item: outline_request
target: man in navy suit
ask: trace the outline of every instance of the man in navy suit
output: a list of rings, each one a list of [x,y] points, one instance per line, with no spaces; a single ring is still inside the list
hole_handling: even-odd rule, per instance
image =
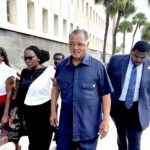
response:
[[[121,150],[140,150],[141,135],[142,135],[143,130],[147,128],[149,126],[150,116],[150,60],[148,57],[150,49],[150,45],[148,42],[144,41],[138,41],[134,46],[131,51],[132,52],[128,55],[116,55],[112,56],[108,64],[107,69],[110,79],[114,88],[114,93],[112,93],[111,98],[112,99],[111,116],[117,129],[117,136],[118,149]],[[130,108],[127,108],[125,104],[130,79],[131,75],[131,71],[133,66],[135,66],[137,70],[136,83],[135,85],[133,101]]]

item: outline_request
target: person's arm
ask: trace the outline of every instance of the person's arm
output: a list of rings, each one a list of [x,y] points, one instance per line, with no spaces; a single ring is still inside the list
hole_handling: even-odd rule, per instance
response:
[[[11,117],[11,119],[15,119],[16,114],[21,107],[24,101],[24,97],[22,97],[22,95],[24,91],[23,87],[22,89],[22,84],[24,76],[25,68],[21,73],[21,75],[20,75],[18,80],[16,80],[16,87],[17,85],[16,89],[17,91],[16,92],[16,96],[14,102],[14,106],[13,113]]]
[[[100,138],[104,138],[107,134],[109,130],[109,123],[110,113],[111,101],[110,94],[108,94],[103,96],[102,97],[102,102],[103,116],[102,122],[100,126],[99,132]]]
[[[10,105],[12,98],[13,91],[15,86],[16,79],[13,77],[9,77],[6,81],[6,92],[7,96],[6,94],[6,99],[4,111],[2,118],[2,121],[1,122],[3,125],[7,123],[9,119],[9,113]]]
[[[51,110],[50,122],[51,126],[56,127],[57,127],[58,122],[57,113],[57,101],[59,96],[60,90],[57,84],[57,82],[54,78],[53,80],[53,86],[51,96],[51,106],[50,110]]]

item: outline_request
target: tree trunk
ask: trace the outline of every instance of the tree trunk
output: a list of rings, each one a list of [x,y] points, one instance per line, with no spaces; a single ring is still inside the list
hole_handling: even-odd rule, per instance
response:
[[[105,30],[104,39],[103,52],[103,62],[106,63],[106,49],[107,37],[108,33],[109,21],[109,14],[110,13],[106,12],[106,21]]]
[[[122,45],[123,49],[123,55],[125,51],[125,42],[126,32],[124,32],[123,35],[123,47]]]
[[[138,25],[137,23],[135,30],[133,34],[132,42],[131,49],[133,48],[134,41],[135,35],[137,31],[138,27]]]
[[[113,43],[112,54],[115,54],[116,50],[116,37],[119,24],[121,16],[121,14],[122,13],[118,12],[118,15],[116,24],[113,35]]]

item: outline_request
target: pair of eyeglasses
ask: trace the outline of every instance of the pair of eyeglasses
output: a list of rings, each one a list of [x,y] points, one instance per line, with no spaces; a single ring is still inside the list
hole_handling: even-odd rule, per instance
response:
[[[80,48],[84,47],[86,44],[80,43],[69,43],[70,48],[71,47],[75,47],[76,46]]]
[[[34,57],[35,56],[26,56],[28,57],[24,57],[24,61],[28,61],[27,60],[31,61]]]

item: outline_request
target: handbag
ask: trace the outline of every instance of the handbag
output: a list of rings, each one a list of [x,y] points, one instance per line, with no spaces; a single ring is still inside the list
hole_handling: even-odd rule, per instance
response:
[[[6,130],[2,127],[1,122],[0,125],[0,146],[1,146],[7,143],[8,141],[8,135]]]
[[[7,124],[3,125],[4,126],[0,125],[0,145],[3,145],[7,143],[7,142],[11,142],[18,143],[19,139],[20,141],[21,133],[21,126],[18,115],[17,114],[14,120],[11,119],[11,115],[13,111],[12,109],[10,112],[10,118]]]
[[[8,140],[9,142],[13,142],[17,143],[19,140],[21,136],[21,125],[18,115],[16,114],[15,118],[12,122],[11,116],[13,112],[13,108],[10,112],[10,118],[8,123],[5,127],[6,131],[7,129]]]

